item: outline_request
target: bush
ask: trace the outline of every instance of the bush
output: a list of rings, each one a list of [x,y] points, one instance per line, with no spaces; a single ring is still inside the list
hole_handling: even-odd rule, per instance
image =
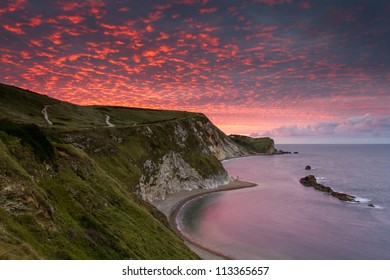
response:
[[[21,141],[21,144],[30,146],[35,155],[41,160],[54,159],[54,149],[52,145],[40,128],[35,124],[23,124],[17,123],[7,119],[2,119],[0,122],[0,130],[12,136],[18,137]]]

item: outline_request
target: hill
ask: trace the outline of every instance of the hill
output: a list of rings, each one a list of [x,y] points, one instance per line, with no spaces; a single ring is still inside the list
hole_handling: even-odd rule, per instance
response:
[[[149,203],[154,200],[163,199],[166,195],[183,189],[212,188],[230,181],[219,160],[226,158],[248,154],[248,148],[243,148],[217,128],[202,114],[186,112],[100,106],[80,106],[0,83],[0,259],[192,259],[197,258],[171,229],[164,215]],[[273,142],[262,152],[273,152]]]

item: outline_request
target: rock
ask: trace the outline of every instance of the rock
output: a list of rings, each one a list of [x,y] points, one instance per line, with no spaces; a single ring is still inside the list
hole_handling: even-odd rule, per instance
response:
[[[371,203],[369,203],[368,206],[371,207],[375,207],[375,205]]]
[[[294,152],[294,154],[298,154],[298,152]]]
[[[309,165],[308,164],[305,168],[305,170],[311,170],[311,166]]]
[[[334,191],[331,187],[325,186],[321,184],[317,183],[315,176],[311,175],[305,177],[300,179],[300,183],[305,186],[308,187],[312,187],[322,192],[330,194],[330,195],[339,199],[343,201],[357,202],[355,197],[351,195]]]
[[[315,176],[311,175],[305,177],[300,179],[300,183],[305,186],[310,187],[312,187],[317,184],[317,182]]]
[[[336,192],[332,192],[331,195],[343,201],[347,201],[356,202],[356,197],[354,197],[354,196],[343,193]]]
[[[159,160],[155,162],[148,160],[144,162],[144,173],[140,178],[136,190],[137,195],[143,199],[150,202],[164,199],[169,194],[181,191],[182,190],[190,190],[198,188],[210,189],[227,184],[230,180],[225,170],[221,169],[219,173],[211,173],[207,176],[201,174],[199,169],[194,168],[183,158],[181,154],[173,151],[170,151]]]

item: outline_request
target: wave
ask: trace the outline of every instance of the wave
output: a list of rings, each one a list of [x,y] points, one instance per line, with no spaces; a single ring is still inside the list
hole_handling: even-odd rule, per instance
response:
[[[383,206],[372,204],[374,205],[370,208],[383,209],[385,208],[383,207],[381,207]]]
[[[355,201],[359,203],[363,203],[368,205],[370,207],[368,208],[384,209],[384,207],[382,207],[382,206],[371,203],[370,202],[371,200],[367,198],[361,197],[355,197]]]
[[[325,182],[327,179],[324,177],[318,176],[320,177],[315,177],[317,182]]]
[[[367,198],[359,197],[356,196],[355,199],[357,202],[363,203],[367,203],[371,201],[371,200]]]

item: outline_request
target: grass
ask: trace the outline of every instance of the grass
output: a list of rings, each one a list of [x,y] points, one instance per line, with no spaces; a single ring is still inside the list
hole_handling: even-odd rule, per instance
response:
[[[7,118],[19,123],[34,123],[45,128],[49,126],[43,115],[42,110],[46,105],[49,119],[53,123],[52,128],[65,129],[74,129],[97,128],[107,126],[106,119],[106,115],[110,115],[110,122],[119,127],[124,127],[149,124],[159,122],[168,121],[197,115],[193,113],[178,111],[160,110],[103,106],[80,106],[54,99],[47,96],[0,83],[0,110],[2,113],[0,118]]]
[[[227,174],[209,147],[230,141],[225,134],[214,127],[204,115],[185,112],[102,106],[79,106],[0,83],[0,259],[198,259],[172,230],[164,215],[149,203],[142,200],[135,195],[141,175],[151,180],[166,155],[173,153],[182,158],[205,179]],[[273,139],[256,139],[234,136],[233,140],[251,153],[265,152],[273,147]],[[41,112],[45,105],[52,125],[48,125]],[[107,127],[106,114],[115,127]],[[146,163],[150,163],[153,167],[149,169]],[[222,141],[215,144],[217,138]]]
[[[83,107],[60,101],[22,89],[0,84],[0,259],[198,259],[170,228],[165,216],[150,204],[139,199],[134,193],[134,188],[143,171],[143,163],[149,158],[157,161],[169,147],[164,147],[151,152],[152,141],[156,146],[168,144],[169,140],[165,139],[159,144],[158,138],[148,136],[142,132],[147,132],[150,124],[172,123],[172,121],[198,115],[184,112],[97,106]],[[49,126],[43,117],[42,109],[48,105],[47,110],[53,125]],[[107,113],[116,127],[108,128],[104,118]],[[164,133],[164,129],[158,128],[155,132],[161,137]]]
[[[30,146],[37,157],[41,160],[47,159],[52,160],[54,159],[54,150],[52,145],[50,142],[42,132],[40,128],[35,124],[23,124],[17,123],[11,120],[6,119],[2,119],[0,122],[0,130],[10,135],[18,137],[23,145],[25,144]]]
[[[240,135],[229,135],[229,138],[234,142],[243,148],[247,150],[248,153],[253,154],[273,153],[274,151],[274,140],[268,137],[258,138],[254,138],[246,136]]]
[[[191,259],[196,257],[183,243],[167,225],[165,217],[157,213],[153,206],[141,201],[136,197],[120,182],[85,153],[71,145],[55,145],[58,153],[57,161],[58,169],[54,176],[50,174],[39,175],[39,170],[34,175],[37,180],[33,181],[24,175],[27,171],[21,165],[15,166],[16,159],[2,141],[0,158],[4,162],[0,174],[0,181],[2,188],[0,192],[0,202],[4,197],[4,186],[11,185],[23,185],[24,193],[20,194],[18,201],[28,206],[28,210],[17,214],[8,211],[0,207],[0,218],[4,232],[11,236],[24,241],[20,243],[4,238],[0,240],[4,245],[0,248],[5,248],[1,258],[22,259],[36,258],[55,259]],[[44,169],[41,163],[33,160],[30,164],[38,169]],[[19,144],[21,149],[25,152],[27,157],[33,157],[32,151],[26,150]],[[17,250],[21,243],[25,244],[31,250]],[[46,211],[52,215],[45,215],[40,214]],[[10,177],[6,174],[15,174]],[[9,202],[13,197],[8,197]]]

